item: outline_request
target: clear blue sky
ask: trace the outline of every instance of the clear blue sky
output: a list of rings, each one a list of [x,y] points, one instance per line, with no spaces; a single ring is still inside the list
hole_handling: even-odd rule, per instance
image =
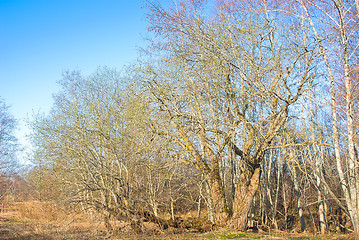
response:
[[[31,116],[33,111],[48,112],[52,104],[52,95],[59,90],[57,83],[64,70],[80,70],[86,75],[95,71],[98,66],[121,67],[136,60],[138,47],[143,45],[143,37],[147,35],[146,30],[144,0],[0,0],[0,96],[11,108],[11,113],[19,122],[19,129],[16,134],[22,143],[26,144],[24,136],[30,131],[25,127],[24,120],[27,116]],[[166,3],[171,2],[171,0],[163,0],[159,2]]]

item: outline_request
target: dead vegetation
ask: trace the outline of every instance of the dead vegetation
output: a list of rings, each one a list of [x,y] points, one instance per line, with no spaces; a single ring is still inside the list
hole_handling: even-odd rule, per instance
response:
[[[300,240],[305,239],[354,239],[353,235],[315,235],[307,233],[271,232],[237,232],[225,227],[219,228],[202,222],[189,216],[183,216],[176,227],[170,226],[166,228],[161,228],[159,224],[141,219],[141,232],[136,232],[132,222],[115,221],[110,220],[113,231],[109,233],[105,225],[98,214],[94,213],[80,214],[65,209],[53,203],[47,202],[29,201],[13,203],[3,208],[0,214],[0,240],[7,239],[57,239],[143,239],[296,239]]]
[[[43,203],[35,201],[13,203],[0,213],[0,239],[103,239],[106,235],[106,233],[101,225],[93,216],[71,213],[67,212],[62,208],[50,203]]]

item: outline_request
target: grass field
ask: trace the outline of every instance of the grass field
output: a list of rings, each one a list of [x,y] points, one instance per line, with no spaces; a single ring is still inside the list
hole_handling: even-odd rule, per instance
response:
[[[5,239],[23,240],[42,239],[80,239],[171,239],[266,239],[281,239],[304,240],[308,239],[321,240],[329,240],[354,239],[353,235],[347,234],[346,235],[340,234],[316,235],[308,233],[292,233],[280,232],[258,233],[250,233],[236,232],[232,230],[224,228],[217,229],[213,231],[201,233],[195,230],[168,228],[170,229],[162,230],[152,223],[144,223],[144,233],[139,235],[134,233],[128,223],[118,222],[111,222],[115,230],[112,234],[108,234],[104,225],[99,221],[98,216],[92,215],[69,214],[52,205],[35,202],[28,202],[26,203],[18,203],[8,208],[0,213],[0,240]]]

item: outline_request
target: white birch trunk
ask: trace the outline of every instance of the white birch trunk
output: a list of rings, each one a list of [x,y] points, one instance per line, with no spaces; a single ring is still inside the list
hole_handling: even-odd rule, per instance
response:
[[[330,81],[331,104],[332,110],[332,123],[334,146],[335,155],[337,168],[342,188],[346,202],[347,206],[354,228],[357,236],[358,234],[358,206],[357,201],[353,202],[353,192],[356,184],[352,185],[354,180],[348,175],[348,183],[346,179],[343,171],[341,158],[340,154],[339,139],[338,127],[336,98],[335,93],[336,89],[334,76],[331,69],[325,48],[324,48],[320,37],[312,20],[308,10],[305,4],[300,0],[300,2],[307,17],[310,25],[315,35],[318,40],[319,47],[325,63]],[[349,69],[349,63],[345,59],[344,55],[344,65],[345,85],[347,91],[350,87],[350,81],[348,82],[346,81],[350,80]],[[353,139],[352,130],[348,130],[348,138],[349,158],[353,159],[353,151],[350,149],[354,149],[351,143]],[[347,102],[347,118],[351,110],[350,103],[348,106],[348,97],[350,97],[349,92],[347,92],[346,100]],[[347,119],[348,129],[353,126],[352,121],[351,117]],[[333,1],[334,5],[336,5],[338,11],[340,11],[340,4],[334,0]],[[358,200],[358,196],[356,192],[355,199]],[[343,38],[343,33],[342,32],[340,38]],[[343,25],[340,30],[343,31]]]

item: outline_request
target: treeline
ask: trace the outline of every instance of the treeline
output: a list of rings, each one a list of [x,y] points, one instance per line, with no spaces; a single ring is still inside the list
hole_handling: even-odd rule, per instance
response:
[[[155,3],[148,3],[149,29],[153,37],[141,60],[121,73],[105,67],[86,77],[77,72],[65,72],[61,83],[61,91],[55,95],[53,108],[49,114],[36,116],[31,124],[35,166],[28,176],[29,181],[35,184],[41,200],[60,200],[83,211],[97,211],[103,214],[107,227],[111,229],[111,219],[130,221],[135,231],[141,231],[142,221],[156,222],[163,228],[184,224],[178,217],[190,211],[201,217],[205,213],[209,222],[216,226],[227,225],[239,230],[254,228],[324,232],[333,231],[359,232],[359,188],[357,144],[358,92],[358,7],[354,0],[306,1],[252,1],[230,0],[215,1],[187,0],[166,9]]]

